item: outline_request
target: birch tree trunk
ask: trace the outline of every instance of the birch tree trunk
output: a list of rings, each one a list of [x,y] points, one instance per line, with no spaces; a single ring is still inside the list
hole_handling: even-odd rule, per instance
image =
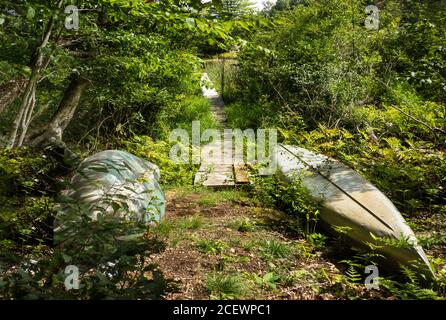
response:
[[[34,110],[36,98],[36,90],[38,81],[39,81],[41,72],[46,66],[43,50],[48,44],[54,28],[55,22],[54,16],[51,16],[46,27],[40,44],[37,48],[34,54],[34,58],[31,64],[31,75],[25,88],[22,100],[19,108],[19,112],[13,122],[8,144],[8,148],[22,145],[32,118],[32,114]],[[56,7],[61,8],[64,0],[59,0]]]
[[[49,122],[42,128],[33,134],[27,139],[31,145],[35,146],[54,139],[61,142],[63,133],[66,128],[72,119],[84,91],[90,83],[87,79],[79,77],[74,77],[71,81],[56,111]]]

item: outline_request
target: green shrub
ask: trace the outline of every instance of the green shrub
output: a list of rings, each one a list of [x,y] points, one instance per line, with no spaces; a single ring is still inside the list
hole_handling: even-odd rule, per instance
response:
[[[206,287],[212,298],[223,299],[237,299],[242,297],[247,291],[246,286],[243,279],[239,275],[235,275],[219,273],[214,273],[207,276],[206,283]]]
[[[54,152],[48,153],[38,149],[19,148],[10,150],[0,150],[0,179],[2,183],[0,214],[0,299],[141,299],[160,298],[167,284],[156,266],[147,262],[151,254],[163,250],[164,244],[155,238],[135,237],[122,237],[130,234],[134,235],[145,234],[148,226],[111,217],[94,221],[76,203],[65,217],[64,224],[71,232],[69,238],[59,233],[53,234],[53,222],[57,211],[54,196],[61,186],[56,182],[60,174],[66,174]],[[70,265],[79,268],[79,289],[67,290],[65,286],[66,277],[65,268]],[[53,243],[64,243],[59,246]]]
[[[201,92],[197,89],[194,93],[179,98],[182,99],[169,107],[162,110],[158,117],[157,122],[154,126],[159,128],[156,137],[162,140],[167,140],[169,137],[170,131],[178,128],[187,130],[191,135],[192,129],[192,121],[200,121],[200,130],[201,132],[207,129],[216,128],[216,122],[211,110],[209,100],[202,96]]]
[[[45,245],[51,243],[52,233],[52,224],[55,213],[53,196],[58,188],[54,175],[65,172],[60,165],[46,152],[39,149],[18,148],[6,150],[0,150],[0,252],[4,249],[20,252],[24,254],[35,250],[40,252]]]
[[[201,239],[203,240],[199,240],[195,243],[199,251],[206,254],[221,254],[228,248],[228,244],[220,240],[215,240]]]
[[[269,260],[277,258],[285,258],[289,256],[292,252],[292,247],[288,244],[284,243],[274,240],[267,240],[261,243],[261,245],[260,250],[263,258],[267,260]]]
[[[321,207],[321,202],[316,200],[312,197],[307,189],[303,186],[299,177],[292,183],[285,181],[279,173],[275,175],[266,177],[254,176],[252,181],[256,181],[252,187],[252,192],[257,199],[266,206],[276,207],[292,215],[297,221],[296,230],[303,230],[305,234],[314,233],[319,219],[319,214]],[[306,221],[303,229],[301,221]]]
[[[171,148],[176,142],[155,141],[148,136],[135,136],[129,141],[123,141],[122,143],[125,149],[137,156],[147,160],[157,165],[160,169],[161,176],[160,183],[164,185],[192,185],[194,174],[196,170],[196,165],[190,164],[174,164],[169,157],[169,153]]]

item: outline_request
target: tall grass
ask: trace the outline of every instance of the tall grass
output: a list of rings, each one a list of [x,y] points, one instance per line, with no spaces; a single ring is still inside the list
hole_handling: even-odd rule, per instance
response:
[[[217,125],[211,110],[209,101],[199,93],[195,95],[188,96],[182,100],[171,110],[164,110],[160,115],[158,119],[158,130],[161,134],[160,138],[164,139],[168,139],[169,134],[172,129],[179,128],[184,129],[191,133],[192,129],[192,121],[200,121],[200,130],[203,131],[210,128],[216,128]]]
[[[214,87],[220,94],[225,102],[225,103],[229,103],[235,100],[236,88],[236,80],[238,75],[238,71],[237,60],[233,59],[220,59],[222,60],[217,60],[207,61],[205,69],[214,85]]]
[[[208,275],[206,282],[206,288],[210,293],[212,297],[219,299],[237,299],[247,292],[247,288],[244,282],[242,277],[238,275],[215,273]]]

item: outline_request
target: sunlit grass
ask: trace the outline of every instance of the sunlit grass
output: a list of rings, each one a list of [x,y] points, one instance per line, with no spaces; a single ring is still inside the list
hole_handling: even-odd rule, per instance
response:
[[[199,204],[205,206],[214,206],[220,203],[225,202],[232,202],[238,200],[246,199],[248,197],[247,196],[244,192],[236,190],[223,190],[225,191],[208,192],[204,192],[200,194],[200,198],[198,201]]]
[[[275,240],[268,240],[261,242],[261,246],[260,248],[262,257],[267,260],[273,259],[276,258],[285,258],[289,256],[292,252],[292,247],[288,244]]]
[[[241,298],[247,291],[247,287],[244,280],[241,276],[237,275],[226,274],[220,273],[213,273],[207,276],[206,283],[206,288],[209,292],[213,298],[222,299],[234,299]]]

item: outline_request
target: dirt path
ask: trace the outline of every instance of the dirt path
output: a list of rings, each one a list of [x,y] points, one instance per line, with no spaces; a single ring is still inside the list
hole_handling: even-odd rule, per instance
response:
[[[154,256],[151,262],[158,264],[164,275],[175,290],[166,295],[166,299],[210,299],[214,298],[235,299],[333,299],[369,295],[362,287],[349,284],[334,263],[325,257],[318,247],[311,245],[298,233],[299,229],[298,220],[280,211],[261,207],[250,198],[249,194],[237,190],[217,191],[206,189],[179,188],[167,192],[167,209],[165,218],[154,230],[154,234],[167,243],[166,251]]]

